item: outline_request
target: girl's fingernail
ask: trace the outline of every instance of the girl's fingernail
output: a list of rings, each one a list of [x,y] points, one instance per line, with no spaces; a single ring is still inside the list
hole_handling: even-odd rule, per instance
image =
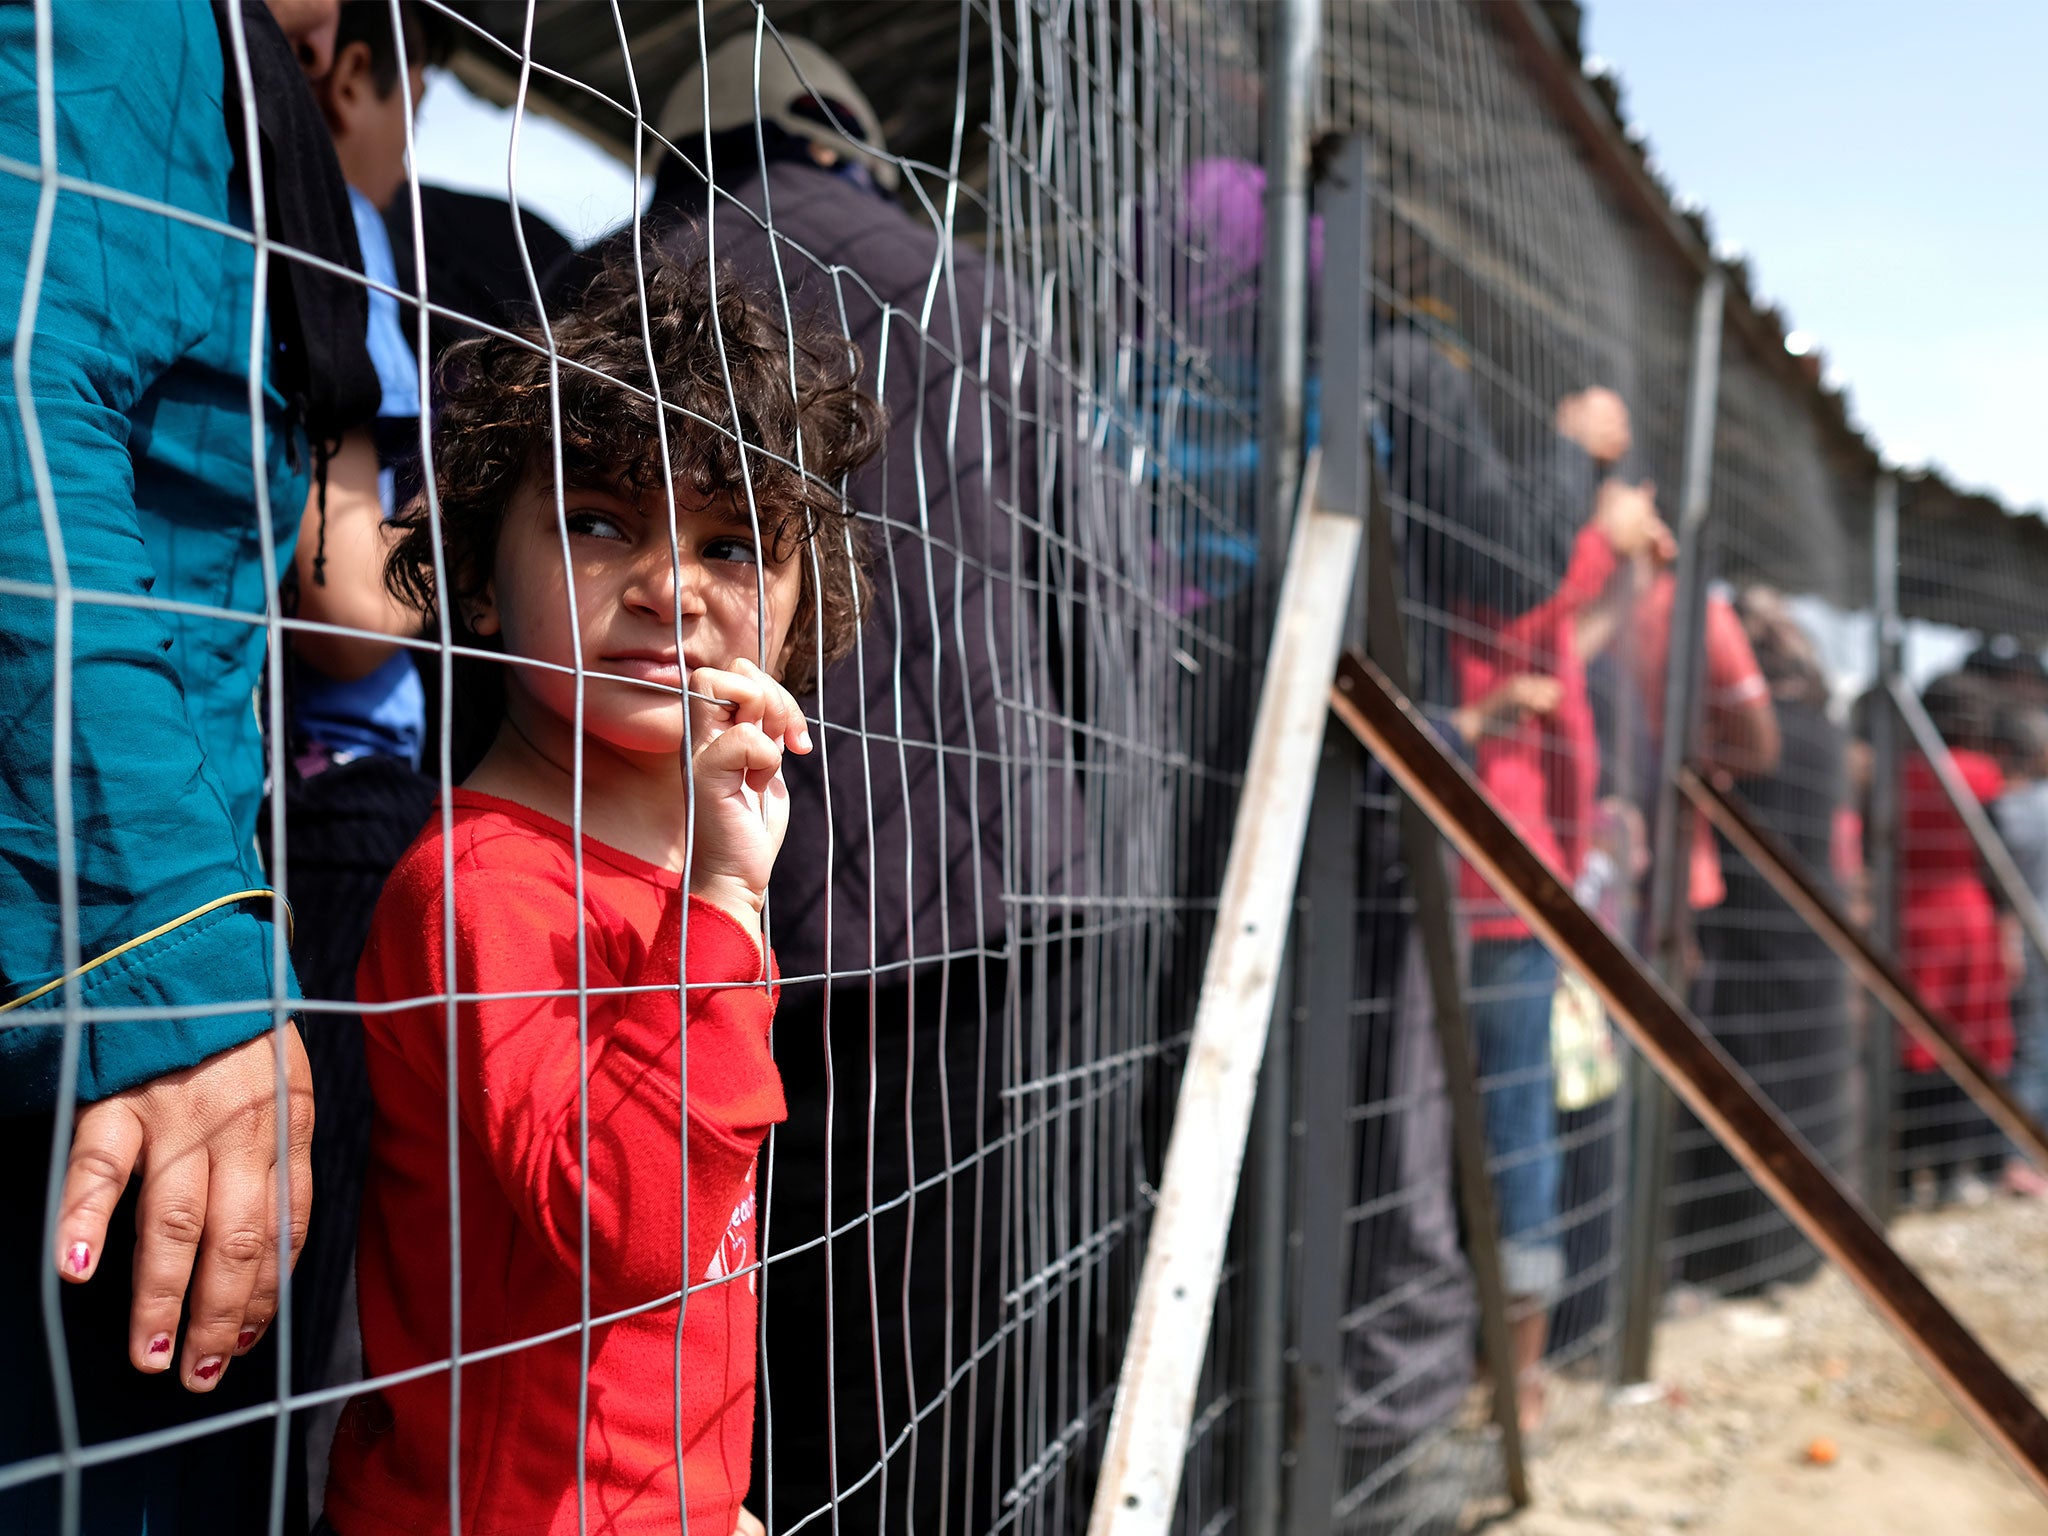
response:
[[[204,1382],[212,1382],[220,1373],[225,1363],[221,1357],[214,1356],[204,1358],[195,1366],[193,1374],[196,1380]]]
[[[150,1339],[146,1352],[149,1358],[153,1361],[169,1355],[172,1344],[171,1336],[167,1333],[159,1333]]]
[[[253,1329],[243,1329],[238,1336],[236,1350],[237,1354],[245,1353],[253,1345],[257,1338],[257,1331]]]
[[[65,1266],[73,1275],[83,1275],[91,1265],[91,1252],[89,1246],[82,1241],[73,1243],[67,1250],[65,1256]]]
[[[800,729],[797,739],[797,744],[800,750],[809,751],[812,746],[811,734],[806,727]]]

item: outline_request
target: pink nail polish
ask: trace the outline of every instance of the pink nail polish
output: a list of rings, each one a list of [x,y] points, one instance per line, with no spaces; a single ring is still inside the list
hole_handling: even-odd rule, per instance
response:
[[[243,1329],[238,1336],[236,1350],[238,1354],[245,1352],[253,1345],[257,1337],[257,1332],[253,1329]]]
[[[82,1241],[73,1243],[67,1250],[65,1256],[65,1266],[73,1275],[83,1275],[91,1265],[91,1252],[89,1246]]]
[[[170,1334],[161,1333],[152,1337],[147,1346],[147,1355],[153,1359],[169,1354],[172,1342]]]
[[[195,1366],[193,1374],[196,1379],[203,1382],[211,1382],[220,1374],[224,1363],[220,1357],[208,1357]]]

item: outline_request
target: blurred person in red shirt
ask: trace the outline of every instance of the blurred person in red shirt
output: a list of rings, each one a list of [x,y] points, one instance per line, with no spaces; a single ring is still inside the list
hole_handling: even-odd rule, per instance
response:
[[[1976,845],[1928,758],[1911,751],[1902,762],[1899,843],[1899,957],[1914,987],[1955,1025],[1965,1046],[1991,1071],[2003,1077],[2011,1068],[2014,1048],[2009,998],[2016,981],[2001,934],[1998,910],[1981,869]],[[1980,1166],[1995,1155],[1997,1139],[1988,1121],[1918,1039],[1902,1035],[1903,1078],[1899,1116],[1900,1164],[1909,1197],[1917,1170],[1929,1170],[1940,1198],[1980,1199]],[[1958,671],[1928,683],[1921,698],[1972,797],[1987,807],[2004,794],[2005,780],[1992,748],[1996,696],[1978,676]]]
[[[1448,653],[1460,705],[1450,719],[1472,754],[1476,774],[1516,831],[1565,881],[1578,881],[1594,828],[1601,751],[1586,681],[1586,661],[1614,632],[1587,622],[1619,573],[1638,561],[1670,559],[1674,540],[1656,511],[1652,487],[1627,483],[1608,472],[1631,446],[1627,407],[1613,391],[1596,387],[1566,397],[1557,407],[1554,477],[1568,496],[1574,487],[1590,494],[1592,513],[1574,539],[1561,582],[1545,599],[1517,613],[1465,594]],[[1550,1059],[1551,1015],[1559,978],[1557,961],[1521,920],[1501,904],[1476,869],[1461,862],[1458,888],[1471,933],[1470,1009],[1501,1230],[1504,1276],[1513,1301],[1514,1355],[1524,1426],[1533,1430],[1541,1421],[1544,1395],[1537,1369],[1546,1345],[1550,1304],[1565,1279],[1566,1261],[1558,1217],[1563,1158],[1557,1144],[1555,1092]],[[1503,594],[1514,588],[1513,575],[1505,572],[1494,583]]]

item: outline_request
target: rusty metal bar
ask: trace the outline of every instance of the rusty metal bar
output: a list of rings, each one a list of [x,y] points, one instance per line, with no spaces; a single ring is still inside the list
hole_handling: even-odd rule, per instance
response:
[[[2048,1503],[2048,1417],[1899,1255],[1866,1211],[1754,1088],[1669,989],[1577,903],[1565,883],[1517,836],[1461,762],[1445,748],[1407,699],[1364,656],[1345,654],[1331,696],[1332,709],[1488,882],[1554,951],[1586,977],[1633,1043],[1752,1177],[1847,1277],[2043,1500]]]
[[[1758,870],[1900,1025],[1927,1046],[1943,1069],[2044,1171],[2048,1171],[2048,1133],[1999,1079],[1990,1073],[1964,1045],[1951,1024],[1922,998],[1896,961],[1857,931],[1820,879],[1778,835],[1734,792],[1717,785],[1690,765],[1679,772],[1679,786],[1700,813]]]

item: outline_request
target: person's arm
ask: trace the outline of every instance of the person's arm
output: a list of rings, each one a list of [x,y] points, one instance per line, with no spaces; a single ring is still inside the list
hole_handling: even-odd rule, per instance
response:
[[[392,595],[384,583],[385,562],[393,540],[380,495],[378,454],[370,430],[362,428],[350,432],[328,462],[324,516],[317,482],[309,493],[295,553],[299,619],[344,627],[354,634],[294,629],[290,640],[295,655],[329,677],[345,682],[367,675],[394,653],[396,645],[377,636],[406,637],[420,630],[423,616]]]
[[[55,838],[53,684],[69,668],[79,957],[89,961],[216,900],[259,883],[229,810],[230,798],[196,736],[175,651],[178,629],[151,608],[82,600],[73,605],[67,655],[58,657],[54,604],[48,597],[0,596],[0,709],[10,726],[0,757],[0,911],[0,972],[22,997],[61,975]],[[28,401],[18,400],[12,371],[0,377],[0,569],[19,581],[56,579],[25,417],[32,413],[61,544],[62,572],[76,592],[147,600],[160,583],[136,506],[128,414],[197,339],[235,288],[231,243],[196,235],[160,216],[85,198],[60,197],[36,300]],[[183,13],[149,12],[152,23],[117,48],[77,21],[56,27],[59,149],[79,171],[122,186],[171,154],[213,155],[223,215],[230,156],[217,110],[207,127],[216,143],[166,144],[139,121],[173,82],[137,56],[180,47]],[[267,999],[278,992],[267,909],[246,901],[215,909],[83,976],[83,1001],[194,1004]],[[198,1062],[269,1028],[269,1010],[155,1020],[148,1027],[87,1025],[79,1058],[78,1095],[92,1101]],[[10,9],[0,19],[0,154],[36,159],[32,17]],[[46,1108],[56,1091],[61,1030],[0,1027],[0,1110]],[[0,290],[19,303],[36,212],[35,184],[0,176]],[[62,1005],[62,986],[18,1005],[10,1025]],[[130,76],[122,114],[105,117],[109,74]],[[197,141],[190,104],[155,103]],[[209,17],[193,42],[219,53]],[[4,322],[12,344],[19,310]]]
[[[751,663],[737,660],[730,669],[698,667],[689,674],[692,718],[690,897],[671,902],[644,959],[615,959],[616,937],[575,909],[573,869],[471,871],[461,893],[473,910],[458,909],[457,976],[486,1000],[460,1011],[461,1109],[530,1233],[573,1274],[581,1270],[581,1222],[588,1201],[593,1296],[609,1307],[646,1301],[706,1275],[766,1127],[784,1115],[780,1083],[767,1044],[774,999],[760,944],[762,905],[789,814],[780,774],[784,750],[811,751],[808,729],[789,694]],[[587,997],[581,1017],[588,1050],[580,1053],[574,946],[583,932]],[[687,1104],[678,1072],[684,1010],[689,1032]],[[674,1194],[688,1177],[688,1245]],[[415,1063],[433,1081],[436,1031],[427,1030],[428,1059]],[[604,996],[601,989],[622,985],[659,989]],[[686,974],[690,986],[681,1009],[672,988]],[[568,996],[490,996],[565,990]]]
[[[1597,489],[1593,514],[1576,538],[1565,575],[1550,598],[1501,626],[1502,641],[1510,645],[1533,643],[1549,633],[1563,620],[1576,619],[1602,596],[1630,564],[1641,559],[1668,560],[1676,552],[1672,536],[1656,512],[1654,488],[1647,483],[1637,486],[1609,477]],[[1586,638],[1604,646],[1609,635],[1589,632]],[[1575,626],[1573,641],[1580,639]]]
[[[1518,726],[1530,715],[1547,715],[1558,707],[1564,688],[1557,679],[1537,674],[1514,674],[1495,684],[1473,702],[1459,706],[1448,716],[1452,728],[1468,745],[1475,748],[1486,736]]]
[[[52,1027],[65,1000],[54,789],[56,682],[68,676],[78,958],[100,962],[76,981],[84,1005],[174,1010],[141,1021],[88,1023],[80,1029],[75,1092],[81,1101],[50,1260],[72,1284],[95,1279],[112,1211],[132,1175],[140,1174],[129,1358],[142,1371],[178,1369],[185,1385],[203,1391],[271,1319],[278,1283],[274,1051],[281,1049],[291,1104],[292,1252],[303,1229],[311,1107],[303,1054],[289,1025],[273,1042],[270,999],[293,994],[289,969],[279,971],[268,898],[233,899],[261,880],[230,811],[233,801],[201,746],[173,653],[180,629],[146,603],[159,584],[136,504],[130,413],[224,314],[246,328],[253,262],[246,246],[142,209],[70,193],[58,196],[39,283],[26,281],[38,211],[36,183],[0,175],[0,302],[10,348],[34,298],[28,400],[0,375],[0,570],[20,582],[68,582],[79,596],[61,654],[50,596],[0,595],[0,709],[9,723],[0,762],[0,962],[14,1007],[0,1025],[0,1110],[48,1111],[59,1087],[64,1030]],[[226,220],[231,159],[220,111],[220,47],[205,8],[142,7],[113,29],[59,7],[53,36],[58,160],[70,173]],[[34,19],[28,8],[0,7],[0,155],[38,160]],[[208,402],[185,396],[154,425],[171,433]],[[253,507],[223,508],[223,540]],[[59,538],[45,532],[46,487]],[[219,384],[245,403],[240,383]]]
[[[1710,765],[1740,777],[1761,777],[1775,772],[1782,752],[1781,734],[1769,688],[1733,606],[1720,595],[1709,595],[1705,617],[1706,683],[1706,755]]]
[[[1574,639],[1581,659],[1590,662],[1606,653],[1610,645],[1637,613],[1638,606],[1655,583],[1657,566],[1654,550],[1647,546],[1631,558],[1617,562],[1617,568],[1600,595],[1577,611],[1573,620]]]
[[[458,875],[457,971],[465,991],[482,996],[458,1012],[460,1113],[527,1231],[569,1275],[580,1272],[583,1195],[589,1194],[592,1303],[604,1311],[653,1299],[702,1278],[731,1214],[714,1197],[743,1178],[755,1148],[704,1117],[703,1106],[716,1103],[723,1125],[764,1127],[782,1117],[782,1099],[766,1043],[773,1002],[756,945],[731,915],[701,898],[688,900],[689,1113],[679,1077],[682,1012],[676,997],[683,903],[674,903],[644,961],[628,974],[614,960],[611,943],[585,921],[588,1052],[580,1063],[573,955],[578,913],[566,873],[496,870]],[[441,1081],[439,1015],[410,1042],[414,1066],[430,1081]],[[587,1069],[588,1164],[585,1178],[578,1090]],[[686,1163],[693,1199],[686,1256],[680,1202]],[[566,996],[503,996],[540,990]],[[625,985],[660,990],[607,993]]]

